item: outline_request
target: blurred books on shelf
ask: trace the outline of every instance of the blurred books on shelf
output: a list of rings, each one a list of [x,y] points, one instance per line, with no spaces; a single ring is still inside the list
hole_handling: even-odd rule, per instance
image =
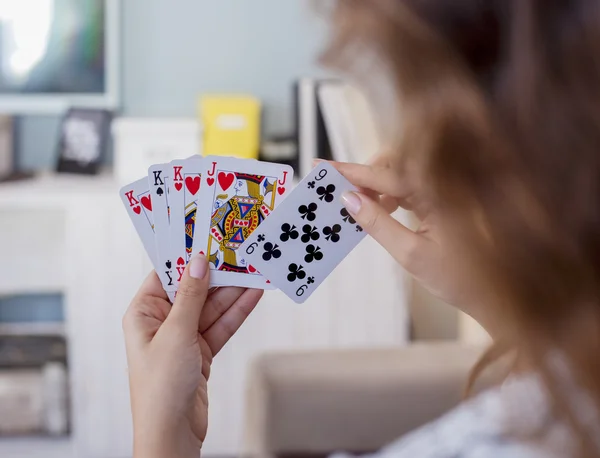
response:
[[[363,163],[380,150],[380,138],[377,131],[372,110],[365,96],[355,87],[340,80],[303,78],[295,84],[296,127],[298,148],[298,171],[301,176],[306,175],[313,167],[314,160],[319,159]]]
[[[330,145],[323,119],[323,115],[318,102],[317,93],[321,81],[310,78],[303,78],[297,82],[294,88],[296,130],[298,149],[298,163],[297,172],[300,179],[309,173],[314,167],[313,163],[315,159],[320,159],[329,160],[333,159]]]
[[[0,329],[0,410],[6,415],[0,416],[0,437],[29,435],[34,436],[44,435],[63,436],[68,433],[69,423],[68,401],[67,344],[64,337],[64,330],[55,325],[25,327],[19,324],[1,324]]]
[[[267,139],[262,142],[260,156],[259,158],[261,161],[279,163],[293,167],[297,171],[298,148],[295,136],[291,135],[285,136],[273,136]]]
[[[14,369],[0,369],[0,405],[3,413],[0,417],[0,437],[29,435],[36,436],[51,436],[60,437],[68,434],[69,422],[68,403],[69,405],[67,370],[64,363],[56,362],[47,363],[40,368]]]
[[[332,83],[328,81],[320,85],[318,91],[318,100],[323,114],[325,125],[330,142],[333,155],[336,161],[363,163],[380,150],[380,138],[376,126],[372,110],[367,99],[362,92],[354,86],[340,81]]]
[[[14,138],[14,128],[13,119],[8,116],[0,116],[0,176],[10,176],[14,170],[15,165]]]

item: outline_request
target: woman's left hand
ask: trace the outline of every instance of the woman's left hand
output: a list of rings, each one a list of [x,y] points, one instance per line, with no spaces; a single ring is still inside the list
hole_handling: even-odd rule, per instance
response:
[[[255,307],[262,296],[262,291],[228,287],[209,292],[209,272],[207,260],[203,255],[193,259],[185,272],[174,305],[170,304],[155,272],[148,277],[131,304],[123,320],[129,369],[131,398],[134,428],[134,458],[147,458],[162,457],[179,458],[198,457],[207,433],[208,419],[207,383],[213,358],[236,332]]]

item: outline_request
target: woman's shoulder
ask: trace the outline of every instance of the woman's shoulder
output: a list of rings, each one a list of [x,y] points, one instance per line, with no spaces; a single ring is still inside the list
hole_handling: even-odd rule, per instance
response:
[[[511,379],[503,385],[485,392],[469,400],[436,421],[421,428],[388,446],[372,458],[413,458],[538,458],[567,457],[572,443],[566,427],[554,421],[545,393],[540,382],[535,377]]]

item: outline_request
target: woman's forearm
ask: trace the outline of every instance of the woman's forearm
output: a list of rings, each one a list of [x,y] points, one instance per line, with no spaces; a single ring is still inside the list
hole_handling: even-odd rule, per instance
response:
[[[192,439],[193,435],[189,434],[186,427],[181,425],[174,425],[173,427],[165,428],[147,428],[143,430],[138,429],[134,435],[134,458],[199,458],[201,445],[196,440]]]

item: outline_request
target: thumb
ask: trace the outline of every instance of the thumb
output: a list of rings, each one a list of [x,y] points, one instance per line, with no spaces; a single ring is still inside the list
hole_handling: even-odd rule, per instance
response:
[[[203,308],[207,298],[209,286],[209,267],[206,257],[202,255],[196,255],[190,262],[187,267],[181,280],[174,304],[168,316],[167,321],[182,329],[189,328],[192,332],[197,332],[199,320]]]
[[[343,204],[351,215],[361,227],[387,251],[408,271],[413,271],[411,265],[414,260],[414,254],[421,240],[420,236],[409,229],[400,223],[389,214],[382,206],[363,194],[355,192],[347,192],[342,195],[341,199]]]

